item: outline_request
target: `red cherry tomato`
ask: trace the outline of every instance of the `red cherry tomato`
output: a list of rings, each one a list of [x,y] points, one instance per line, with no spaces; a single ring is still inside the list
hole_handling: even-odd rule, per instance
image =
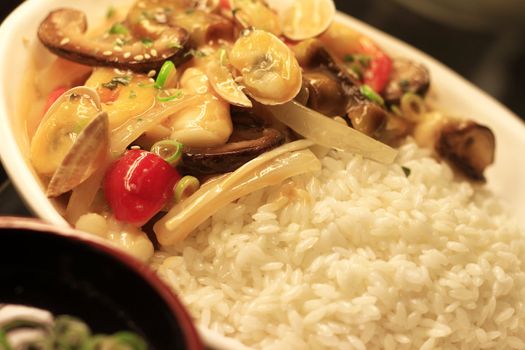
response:
[[[360,43],[362,53],[370,55],[371,59],[369,67],[364,71],[364,83],[368,85],[378,93],[382,92],[388,82],[392,67],[392,61],[373,41],[366,37],[362,36],[359,40],[359,45]]]
[[[58,87],[49,94],[48,96],[44,110],[44,114],[47,112],[54,102],[68,90],[66,87]]]
[[[142,150],[128,150],[125,154],[111,165],[106,174],[104,184],[105,196],[115,216],[118,220],[141,226],[161,210],[173,194],[173,188],[180,179],[179,173],[164,160],[155,154]]]

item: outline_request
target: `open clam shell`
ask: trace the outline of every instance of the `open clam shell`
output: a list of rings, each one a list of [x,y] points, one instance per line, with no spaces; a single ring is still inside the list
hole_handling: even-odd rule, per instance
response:
[[[90,176],[103,159],[103,155],[107,151],[109,142],[108,129],[108,115],[102,111],[99,95],[95,90],[85,87],[76,87],[67,91],[55,101],[44,116],[31,142],[31,160],[36,171],[43,176],[51,179],[46,194],[51,197],[57,196],[70,190]]]
[[[50,197],[54,197],[69,191],[87,179],[104,161],[108,153],[109,147],[109,124],[108,117],[106,112],[100,112],[81,132],[65,156],[62,162],[53,175],[49,183],[45,194]]]
[[[283,34],[288,38],[294,40],[302,40],[315,37],[324,32],[334,20],[336,11],[335,5],[333,0],[296,0],[293,4],[281,13],[281,19]]]

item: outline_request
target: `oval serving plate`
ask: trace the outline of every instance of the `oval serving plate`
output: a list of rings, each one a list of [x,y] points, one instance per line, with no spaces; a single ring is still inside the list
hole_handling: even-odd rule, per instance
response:
[[[20,103],[27,103],[20,94],[30,54],[35,50],[49,58],[50,54],[43,50],[36,36],[37,27],[48,11],[54,8],[67,6],[77,8],[86,12],[90,23],[95,23],[105,16],[108,6],[124,6],[130,4],[133,0],[92,0],[88,2],[79,0],[28,0],[13,12],[0,27],[0,52],[9,53],[0,57],[0,138],[2,145],[0,152],[3,164],[16,188],[30,209],[39,217],[58,226],[69,226],[46,196],[40,182],[31,167],[28,157],[29,141],[26,135],[24,122],[20,117]],[[525,125],[519,118],[498,102],[454,72],[432,58],[405,43],[344,14],[338,13],[337,20],[350,25],[375,40],[392,56],[403,56],[423,63],[430,69],[432,80],[432,95],[436,98],[435,106],[450,114],[468,117],[490,126],[496,136],[497,143],[495,164],[486,171],[488,187],[504,200],[515,214],[525,209],[525,163],[518,161],[525,148]],[[209,329],[198,327],[200,334],[207,345],[216,349],[242,350],[247,348],[234,339],[227,338]],[[525,216],[518,216],[519,223],[525,228]]]

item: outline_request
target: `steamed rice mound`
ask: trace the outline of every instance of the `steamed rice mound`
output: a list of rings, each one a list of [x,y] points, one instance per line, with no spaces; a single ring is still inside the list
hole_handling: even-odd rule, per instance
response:
[[[268,349],[525,349],[525,240],[517,225],[506,215],[500,203],[487,190],[468,182],[455,180],[449,167],[431,158],[428,152],[409,142],[401,148],[396,164],[386,166],[352,155],[332,151],[322,160],[323,168],[319,173],[295,178],[285,184],[260,191],[229,205],[211,218],[186,240],[168,252],[158,252],[152,264],[180,295],[199,324],[239,340],[250,347]],[[407,178],[401,166],[411,171]]]

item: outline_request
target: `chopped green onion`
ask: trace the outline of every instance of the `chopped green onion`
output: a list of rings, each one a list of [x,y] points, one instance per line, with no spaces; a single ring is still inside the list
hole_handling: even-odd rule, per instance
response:
[[[111,19],[116,14],[116,10],[114,6],[109,6],[106,13],[106,17],[107,19]]]
[[[169,61],[164,62],[164,63],[161,68],[155,82],[155,88],[160,89],[164,88],[165,85],[168,80],[168,78],[172,76],[176,73],[176,69],[174,64],[173,62],[168,60]]]
[[[162,158],[172,166],[176,166],[179,161],[180,161],[182,154],[183,145],[177,141],[168,139],[169,140],[162,140],[157,142],[152,146],[150,151],[155,154]]]
[[[139,336],[134,333],[126,331],[121,331],[121,332],[114,333],[112,337],[115,341],[118,348],[118,345],[127,346],[131,347],[131,350],[147,350],[147,345],[145,341]]]
[[[58,316],[55,321],[54,330],[54,334],[56,338],[56,341],[60,349],[68,349],[77,348],[81,346],[91,335],[91,331],[85,323],[78,319],[74,317],[66,315]]]
[[[393,113],[398,116],[402,116],[402,113],[400,108],[396,105],[392,105],[390,108]]]
[[[199,180],[195,177],[187,175],[183,177],[177,184],[175,188],[175,200],[177,203],[189,197],[194,193],[200,188],[200,184]]]
[[[404,174],[405,174],[406,177],[409,177],[411,173],[411,169],[407,167],[403,166],[401,166],[402,169]]]
[[[174,48],[178,49],[182,49],[184,47],[177,41],[173,41],[168,44],[168,48],[172,49]]]
[[[141,39],[141,41],[144,46],[149,48],[149,47],[153,46],[153,40],[152,40],[148,38],[145,38]]]
[[[4,330],[0,329],[0,349],[3,350],[12,350],[12,348],[8,342],[6,333]]]
[[[343,57],[344,62],[351,63],[355,61],[355,59],[354,55],[348,54]]]
[[[184,57],[190,56],[190,55],[194,57],[201,58],[206,57],[207,55],[204,51],[192,49],[189,50],[189,51],[184,54]]]
[[[413,122],[417,122],[420,121],[423,114],[426,113],[426,107],[422,97],[416,94],[410,92],[406,92],[401,98],[400,103],[401,117]]]
[[[360,90],[361,94],[369,100],[376,103],[381,106],[384,105],[384,101],[382,97],[378,94],[369,86],[365,84],[364,84],[360,86]]]
[[[127,35],[129,32],[127,28],[121,23],[116,23],[110,28],[109,33],[112,34],[123,35]]]
[[[176,90],[176,91],[174,94],[166,96],[163,96],[157,95],[157,97],[156,97],[159,102],[169,102],[182,97],[183,95],[182,91],[180,90]]]
[[[119,84],[125,86],[129,85],[132,79],[132,76],[127,75],[129,76],[121,76],[113,77],[110,82],[104,83],[101,85],[106,88],[111,90],[115,90],[118,86]]]

